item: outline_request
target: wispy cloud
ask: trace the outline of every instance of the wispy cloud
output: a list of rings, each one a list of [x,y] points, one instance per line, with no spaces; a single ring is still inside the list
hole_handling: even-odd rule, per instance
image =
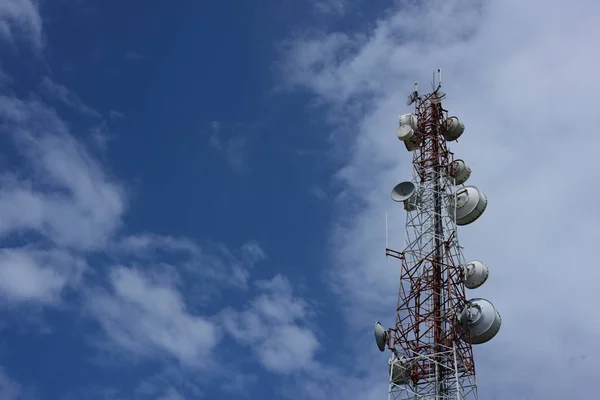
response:
[[[125,59],[133,61],[135,60],[139,60],[143,59],[143,57],[140,53],[133,51],[129,51],[124,54]]]
[[[12,137],[17,149],[32,170],[32,175],[27,179],[22,179],[19,175],[6,173],[1,178],[3,184],[0,190],[0,208],[1,234],[34,230],[58,245],[84,249],[100,248],[120,226],[125,204],[124,192],[122,187],[108,178],[97,161],[90,157],[84,146],[72,137],[67,126],[54,111],[39,103],[21,101],[15,98],[0,96],[0,117],[4,122],[1,129]],[[27,213],[20,212],[24,206],[28,209]]]
[[[30,41],[37,50],[41,50],[42,46],[42,36],[43,32],[42,25],[42,20],[38,9],[37,2],[30,0],[5,0],[0,3],[0,38],[12,43],[14,43],[17,35],[22,35]]]
[[[334,14],[339,15],[343,14],[347,11],[349,4],[348,0],[311,0],[311,2],[316,11],[323,14],[329,15]]]
[[[211,126],[212,130],[208,140],[209,145],[223,156],[226,162],[231,169],[238,173],[242,173],[248,169],[247,159],[249,150],[249,138],[243,133],[239,132],[232,134],[223,131],[223,125],[218,121],[212,121]]]
[[[110,110],[109,112],[109,116],[112,121],[116,121],[120,120],[124,118],[124,114],[114,110]]]
[[[86,105],[79,97],[79,96],[72,92],[67,88],[54,82],[49,77],[44,77],[40,85],[41,90],[47,95],[57,100],[79,112],[89,117],[101,118],[100,113]]]
[[[4,400],[23,400],[25,399],[23,390],[20,384],[15,381],[5,372],[3,368],[0,368],[0,398]]]

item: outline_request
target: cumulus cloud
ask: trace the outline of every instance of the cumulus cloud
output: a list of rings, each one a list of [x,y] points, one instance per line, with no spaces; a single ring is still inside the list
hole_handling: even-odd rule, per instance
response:
[[[236,311],[229,309],[223,312],[222,317],[223,324],[228,333],[240,344],[251,347],[262,365],[269,370],[279,373],[288,373],[305,370],[314,366],[314,357],[319,347],[319,342],[316,336],[305,324],[305,320],[310,314],[307,303],[301,298],[294,296],[291,284],[285,277],[278,275],[271,280],[258,282],[257,286],[261,293],[249,305],[246,310]]]
[[[0,234],[4,235],[26,231],[35,231],[58,245],[83,250],[90,250],[104,246],[109,238],[120,226],[120,219],[125,207],[124,189],[105,175],[101,166],[92,158],[83,145],[73,138],[63,120],[51,109],[40,103],[22,101],[12,97],[0,96],[0,117],[3,121],[1,131],[13,138],[17,150],[31,173],[26,179],[17,174],[5,173],[0,178],[2,185],[0,192]]]
[[[110,272],[110,291],[95,291],[88,299],[87,307],[113,342],[122,348],[135,354],[145,356],[155,356],[157,351],[168,355],[184,363],[196,365],[203,365],[203,357],[208,356],[219,340],[217,328],[214,323],[203,317],[188,312],[185,302],[180,293],[173,287],[150,277],[137,270],[119,267]]]
[[[597,314],[592,309],[572,308],[569,298],[579,304],[593,304],[594,283],[598,276],[593,257],[587,250],[598,235],[599,214],[594,201],[600,190],[594,174],[600,167],[596,151],[600,141],[588,128],[594,125],[594,94],[600,87],[600,82],[584,72],[586,66],[598,64],[598,54],[588,51],[600,31],[592,16],[600,12],[597,2],[583,0],[572,3],[567,10],[560,1],[522,3],[517,1],[495,2],[456,0],[401,4],[382,18],[371,29],[355,34],[337,32],[296,39],[291,45],[285,74],[289,84],[308,90],[331,105],[332,119],[361,103],[363,111],[357,116],[349,162],[335,175],[346,187],[331,246],[338,262],[332,271],[332,285],[340,293],[350,327],[366,331],[373,320],[382,318],[392,325],[399,265],[384,260],[384,212],[390,211],[391,247],[402,249],[402,210],[394,209],[388,194],[395,183],[410,177],[410,156],[393,135],[398,113],[411,111],[403,106],[414,81],[419,81],[423,92],[429,85],[433,69],[443,68],[448,99],[444,105],[464,121],[467,128],[459,143],[451,143],[451,149],[474,168],[470,181],[485,191],[491,203],[483,217],[471,226],[458,230],[467,257],[484,260],[491,268],[490,281],[471,296],[489,297],[503,315],[503,327],[496,340],[475,350],[482,396],[519,396],[516,388],[534,398],[556,399],[587,396],[595,390],[579,377],[588,376],[591,366],[584,353],[598,350],[595,339],[599,329]],[[562,363],[551,349],[557,349],[571,361]],[[551,386],[546,384],[548,375],[564,377]],[[567,122],[556,115],[578,115]],[[577,331],[577,341],[569,340],[569,332]]]
[[[5,298],[9,303],[34,302],[46,304],[51,304],[60,302],[62,291],[69,285],[77,284],[86,267],[86,261],[65,251],[55,250],[46,251],[27,248],[20,248],[16,249],[0,249],[0,296]]]

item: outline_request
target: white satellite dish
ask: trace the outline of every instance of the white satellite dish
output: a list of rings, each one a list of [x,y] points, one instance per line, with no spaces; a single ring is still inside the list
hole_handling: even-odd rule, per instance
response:
[[[479,218],[483,213],[487,207],[487,198],[483,192],[473,186],[467,186],[456,192],[456,200],[454,197],[450,197],[449,201],[448,212],[451,216],[456,215],[456,224],[460,226],[470,224]]]
[[[462,160],[459,159],[454,161],[450,165],[450,169],[449,174],[453,181],[453,185],[461,185],[467,181],[471,174],[471,168]]]
[[[383,327],[380,322],[376,322],[374,330],[375,332],[375,339],[379,350],[383,352],[385,349],[388,337],[386,330]]]
[[[500,329],[501,325],[501,317],[491,302],[485,299],[479,298],[469,300],[468,305],[459,313],[458,320],[464,332],[470,332],[470,342],[473,344],[481,344],[487,342],[496,336]]]
[[[419,192],[417,186],[413,182],[407,181],[401,183],[397,185],[392,189],[391,196],[392,200],[396,202],[404,202],[404,208],[407,212],[411,212],[416,210],[420,202],[420,197]]]
[[[415,194],[417,188],[414,183],[409,181],[405,181],[398,184],[392,189],[391,196],[392,200],[396,202],[402,202],[407,200]]]
[[[465,286],[469,289],[474,289],[479,287],[485,283],[488,278],[489,274],[489,269],[480,261],[475,260],[468,263],[463,267],[464,278],[464,282]]]
[[[443,130],[443,135],[447,141],[454,141],[458,139],[462,135],[464,131],[464,125],[457,117],[453,116],[444,121]]]

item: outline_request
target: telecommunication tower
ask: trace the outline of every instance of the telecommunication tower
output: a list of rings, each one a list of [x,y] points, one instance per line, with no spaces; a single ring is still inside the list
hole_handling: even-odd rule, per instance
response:
[[[403,203],[406,212],[405,249],[401,252],[386,248],[386,256],[398,259],[401,266],[399,291],[395,327],[387,330],[377,321],[374,336],[381,352],[387,347],[392,353],[388,363],[389,381],[389,400],[410,399],[442,400],[451,399],[478,399],[472,345],[488,342],[498,333],[502,320],[492,303],[482,298],[467,298],[465,289],[476,289],[488,279],[489,269],[480,261],[465,261],[457,236],[457,226],[467,225],[478,219],[487,208],[487,197],[477,187],[464,185],[471,174],[471,168],[462,160],[454,158],[454,154],[448,150],[447,142],[457,140],[464,132],[464,125],[457,117],[449,116],[442,103],[446,96],[441,90],[441,70],[438,69],[437,84],[434,72],[433,92],[420,96],[416,83],[406,105],[415,104],[414,113],[400,115],[397,136],[409,152],[413,153],[413,175],[411,181],[401,182],[393,188],[391,195],[393,201]]]

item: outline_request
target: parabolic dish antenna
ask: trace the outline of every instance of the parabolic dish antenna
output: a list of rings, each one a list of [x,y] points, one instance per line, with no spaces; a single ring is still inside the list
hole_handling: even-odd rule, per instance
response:
[[[462,160],[459,159],[454,161],[450,164],[450,175],[453,180],[453,185],[461,185],[467,181],[471,174],[471,168]]]
[[[374,332],[375,330],[375,339],[378,347],[380,351],[384,352],[387,341],[387,333],[383,327],[380,322],[376,322]]]
[[[407,200],[413,196],[416,192],[416,185],[412,182],[406,181],[398,184],[392,189],[391,196],[392,200],[396,202],[403,202]]]
[[[453,116],[444,121],[443,130],[443,135],[447,141],[452,141],[456,140],[464,133],[464,125],[457,117]]]
[[[471,344],[482,344],[494,338],[500,329],[501,325],[501,317],[491,302],[485,299],[479,298],[469,300],[468,304],[459,315],[459,323],[465,332],[470,331]]]
[[[448,213],[453,216],[456,211],[456,224],[460,226],[470,224],[479,218],[485,210],[487,206],[487,198],[483,192],[473,186],[467,186],[456,192],[456,198],[450,197],[450,204],[448,207]]]
[[[394,187],[392,190],[391,195],[392,200],[398,202],[403,202],[405,211],[409,212],[416,211],[421,202],[420,190],[418,189],[417,185],[409,181],[405,181],[407,182],[402,182]]]
[[[464,266],[464,282],[465,286],[469,289],[474,289],[479,287],[485,283],[488,278],[489,274],[489,269],[480,261],[475,260],[468,263]]]

